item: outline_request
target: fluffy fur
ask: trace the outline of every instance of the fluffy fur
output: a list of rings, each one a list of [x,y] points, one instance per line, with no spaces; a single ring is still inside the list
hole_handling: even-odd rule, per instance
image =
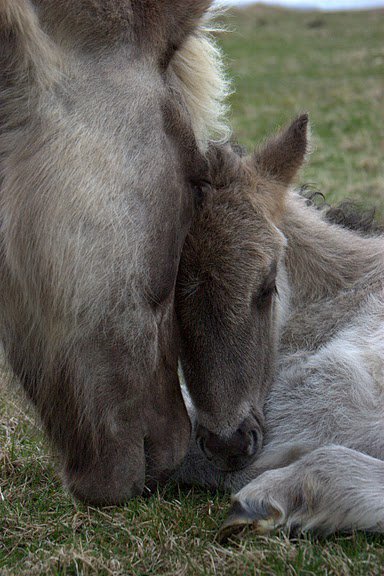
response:
[[[231,132],[227,120],[227,108],[226,99],[231,90],[230,82],[226,76],[221,51],[217,44],[212,37],[212,33],[219,30],[213,23],[213,18],[217,18],[221,12],[212,10],[204,18],[195,34],[187,39],[180,50],[176,53],[172,63],[172,67],[181,84],[183,96],[191,113],[192,122],[195,135],[205,150],[209,141],[228,141]]]

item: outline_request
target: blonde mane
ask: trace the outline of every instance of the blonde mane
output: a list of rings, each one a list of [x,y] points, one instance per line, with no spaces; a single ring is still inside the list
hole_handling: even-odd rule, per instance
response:
[[[219,26],[214,26],[213,19],[223,11],[211,10],[203,19],[195,33],[189,36],[182,47],[177,51],[171,65],[180,83],[179,89],[189,109],[195,135],[202,149],[206,149],[209,141],[222,142],[228,140],[231,133],[227,118],[228,108],[226,100],[231,91],[231,85],[225,72],[222,52],[212,34],[220,30]]]

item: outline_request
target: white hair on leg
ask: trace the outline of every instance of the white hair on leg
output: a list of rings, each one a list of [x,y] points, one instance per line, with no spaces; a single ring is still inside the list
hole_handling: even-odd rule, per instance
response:
[[[244,525],[251,524],[260,533],[266,533],[276,528],[281,527],[289,531],[298,528],[303,531],[312,531],[325,535],[337,531],[350,531],[354,529],[379,532],[384,532],[384,486],[383,482],[384,462],[343,446],[329,445],[315,450],[288,466],[266,472],[242,488],[233,498],[232,512],[223,526],[222,537]]]

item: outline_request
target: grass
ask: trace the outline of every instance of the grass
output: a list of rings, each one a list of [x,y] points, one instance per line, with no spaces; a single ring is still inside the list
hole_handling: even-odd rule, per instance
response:
[[[222,547],[215,541],[215,534],[228,508],[228,498],[197,489],[182,491],[170,485],[149,500],[137,499],[124,506],[95,509],[74,502],[63,490],[53,467],[47,446],[31,411],[22,400],[19,392],[6,386],[8,374],[5,368],[0,373],[0,575],[152,575],[275,575],[382,575],[384,563],[384,536],[358,533],[347,536],[334,536],[322,541],[310,536],[291,541],[281,533],[265,539],[250,532]],[[313,183],[333,201],[346,197],[358,199],[366,206],[376,204],[380,214],[384,215],[384,177],[382,159],[384,150],[383,83],[384,50],[382,40],[384,13],[379,11],[337,14],[298,13],[262,7],[251,7],[228,16],[228,23],[235,32],[220,37],[237,91],[231,98],[234,131],[240,141],[250,147],[301,111],[306,110],[311,114],[314,136],[314,151],[302,177],[303,181]]]
[[[384,11],[326,14],[306,12],[294,12],[266,7],[253,6],[229,18],[229,26],[235,31],[222,37],[222,42],[236,90],[231,100],[233,129],[240,142],[252,147],[300,112],[309,111],[313,129],[313,153],[302,177],[304,181],[315,184],[332,202],[346,197],[356,200],[362,200],[368,205],[376,205],[381,217],[384,213],[384,93],[383,84],[384,52],[383,35]]]

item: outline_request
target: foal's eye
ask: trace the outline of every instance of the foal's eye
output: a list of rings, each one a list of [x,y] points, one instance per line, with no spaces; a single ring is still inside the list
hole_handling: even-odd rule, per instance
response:
[[[264,281],[255,295],[253,301],[254,305],[259,308],[266,306],[270,304],[274,295],[278,295],[278,292],[276,284],[276,273],[277,267],[275,263],[271,267],[270,272],[268,276]]]
[[[274,294],[278,295],[278,291],[275,282],[273,285],[265,286],[263,286],[258,295],[258,299],[259,303],[261,303],[266,302],[266,301],[271,299]]]
[[[253,309],[262,310],[269,307],[272,302],[273,296],[278,294],[276,285],[272,285],[274,286],[264,287],[254,295],[252,302]]]
[[[192,186],[196,207],[201,207],[207,194],[208,194],[211,189],[211,183],[208,181],[203,180],[201,181],[192,183]]]

